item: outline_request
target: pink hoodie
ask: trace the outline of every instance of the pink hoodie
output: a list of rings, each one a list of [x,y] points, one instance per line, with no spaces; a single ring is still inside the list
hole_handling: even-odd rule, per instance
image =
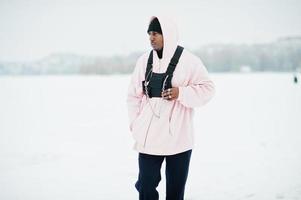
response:
[[[169,101],[162,98],[152,98],[148,99],[143,93],[142,82],[145,78],[145,74],[149,52],[144,53],[137,61],[129,86],[127,100],[130,128],[135,142],[134,149],[142,153],[157,155],[171,155],[183,152],[193,148],[194,141],[193,122],[193,117],[194,107],[203,105],[211,99],[215,91],[213,82],[209,79],[207,70],[200,59],[185,49],[184,50],[173,74],[172,83],[172,87],[179,87],[179,96],[177,100]],[[165,72],[178,44],[178,34],[176,26],[172,21],[167,18],[161,17],[157,17],[161,25],[164,39],[163,59],[159,59],[156,52],[153,53],[153,72],[160,73]],[[153,16],[150,21],[154,18]]]

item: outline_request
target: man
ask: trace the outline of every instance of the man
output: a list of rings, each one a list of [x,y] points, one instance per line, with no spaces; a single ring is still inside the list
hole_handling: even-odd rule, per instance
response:
[[[166,164],[166,200],[180,200],[184,199],[184,193],[189,167],[190,158],[194,142],[193,131],[193,108],[203,105],[209,101],[214,94],[214,83],[209,79],[207,70],[200,59],[182,47],[178,46],[178,34],[175,24],[167,18],[155,16],[151,18],[147,31],[153,51],[144,54],[138,59],[129,85],[127,101],[130,125],[130,129],[135,140],[134,149],[139,152],[139,175],[138,180],[135,185],[139,193],[139,200],[155,200],[159,199],[159,195],[156,189],[161,179],[160,171],[162,163],[165,158]]]

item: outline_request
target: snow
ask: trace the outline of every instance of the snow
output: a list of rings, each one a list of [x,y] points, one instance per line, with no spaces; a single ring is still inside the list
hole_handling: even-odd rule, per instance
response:
[[[0,200],[21,200],[80,200],[84,199],[95,200],[129,200],[138,199],[138,194],[134,187],[138,171],[137,153],[132,149],[133,143],[128,127],[126,104],[126,92],[130,76],[126,75],[108,76],[0,76]],[[203,107],[195,109],[195,134],[196,144],[193,151],[186,191],[185,200],[200,200],[204,199],[217,200],[269,200],[276,199],[294,200],[301,199],[301,133],[300,128],[301,116],[301,85],[293,83],[293,74],[254,73],[250,74],[211,74],[217,88],[216,95],[210,103]],[[165,180],[163,163],[162,172],[162,180],[159,186],[160,198],[164,200]]]

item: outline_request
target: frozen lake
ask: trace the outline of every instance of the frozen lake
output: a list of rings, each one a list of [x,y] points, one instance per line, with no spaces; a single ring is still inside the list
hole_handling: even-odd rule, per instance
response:
[[[139,198],[134,186],[138,172],[137,153],[132,150],[133,141],[129,132],[126,105],[126,95],[129,79],[129,75],[116,75],[112,76],[60,76],[12,77],[6,76],[0,77],[0,200],[132,200]],[[216,97],[205,107],[196,109],[195,119],[196,145],[193,151],[186,191],[186,200],[301,200],[301,84],[293,84],[292,74],[279,74],[266,73],[262,74],[211,74],[217,88]],[[162,168],[162,180],[158,188],[161,199],[165,199],[164,192],[165,187],[164,168]]]

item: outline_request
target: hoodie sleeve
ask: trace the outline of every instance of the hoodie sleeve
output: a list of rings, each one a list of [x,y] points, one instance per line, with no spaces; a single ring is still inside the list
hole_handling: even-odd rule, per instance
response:
[[[143,60],[142,56],[137,60],[136,65],[134,71],[131,77],[130,83],[128,87],[127,98],[127,104],[130,127],[131,132],[132,130],[132,126],[133,122],[137,117],[138,116],[140,111],[140,107],[143,95],[142,82],[143,77],[144,79],[143,64]]]
[[[207,69],[199,58],[194,58],[189,68],[188,77],[189,78],[187,86],[183,86],[179,87],[179,92],[178,101],[183,105],[191,108],[201,106],[205,104],[214,96],[215,90],[215,86],[213,82],[209,77]]]

